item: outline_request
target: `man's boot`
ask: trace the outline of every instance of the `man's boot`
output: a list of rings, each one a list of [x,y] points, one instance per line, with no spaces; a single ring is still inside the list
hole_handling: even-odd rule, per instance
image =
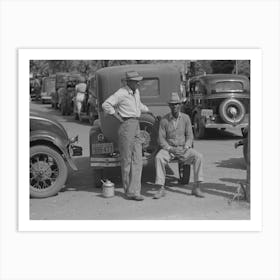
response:
[[[200,198],[204,198],[204,196],[200,188],[199,184],[195,184],[193,187],[191,194],[195,196]]]

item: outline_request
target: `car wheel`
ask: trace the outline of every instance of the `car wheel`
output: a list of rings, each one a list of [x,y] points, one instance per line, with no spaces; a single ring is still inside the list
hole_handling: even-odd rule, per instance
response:
[[[41,145],[37,145],[30,148],[30,196],[36,198],[43,198],[51,196],[57,194],[64,185],[67,179],[68,171],[65,161],[59,153],[53,149],[47,146]]]
[[[159,122],[157,122],[153,116],[149,115],[142,115],[140,119],[140,132],[142,143],[143,154],[145,155],[147,160],[148,160],[152,159],[155,155],[158,149],[158,145],[157,141],[158,137],[158,128]]]
[[[225,123],[232,124],[236,124],[240,123],[244,119],[246,111],[244,106],[240,101],[236,99],[230,98],[231,99],[226,99],[220,104],[219,111],[220,116]]]
[[[194,136],[196,139],[200,139],[204,137],[205,137],[205,128],[202,123],[198,114],[195,114],[193,122],[193,128]]]

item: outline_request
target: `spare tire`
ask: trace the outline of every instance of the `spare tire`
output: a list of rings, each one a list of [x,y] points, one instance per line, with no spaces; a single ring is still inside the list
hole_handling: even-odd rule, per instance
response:
[[[219,111],[220,116],[225,123],[232,124],[236,124],[240,123],[244,119],[246,111],[244,105],[240,101],[236,99],[230,98],[231,99],[226,99],[220,104]]]

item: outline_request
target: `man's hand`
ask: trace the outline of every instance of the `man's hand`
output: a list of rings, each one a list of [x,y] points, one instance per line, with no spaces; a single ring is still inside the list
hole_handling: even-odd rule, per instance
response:
[[[185,153],[188,149],[189,148],[176,147],[172,147],[169,149],[169,153],[175,155],[175,156],[179,156]]]
[[[155,118],[157,117],[150,111],[147,111],[146,114],[148,114]]]
[[[124,121],[121,116],[117,113],[114,113],[113,116],[118,120],[119,120],[120,123],[123,123]]]

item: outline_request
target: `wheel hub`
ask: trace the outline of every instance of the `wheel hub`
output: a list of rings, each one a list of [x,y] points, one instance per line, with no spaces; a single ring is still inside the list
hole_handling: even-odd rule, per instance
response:
[[[49,158],[48,156],[40,154],[41,155],[35,155],[31,158],[30,165],[30,185],[35,188],[38,189],[44,189],[48,188],[54,183],[58,176],[58,172],[56,163],[53,158]]]
[[[228,109],[228,115],[232,118],[236,118],[237,114],[238,114],[238,112],[237,108],[236,108],[232,106],[231,105]]]
[[[52,174],[51,169],[48,163],[46,162],[39,161],[32,165],[32,172],[35,177],[40,180],[44,180],[50,178],[51,174]]]

